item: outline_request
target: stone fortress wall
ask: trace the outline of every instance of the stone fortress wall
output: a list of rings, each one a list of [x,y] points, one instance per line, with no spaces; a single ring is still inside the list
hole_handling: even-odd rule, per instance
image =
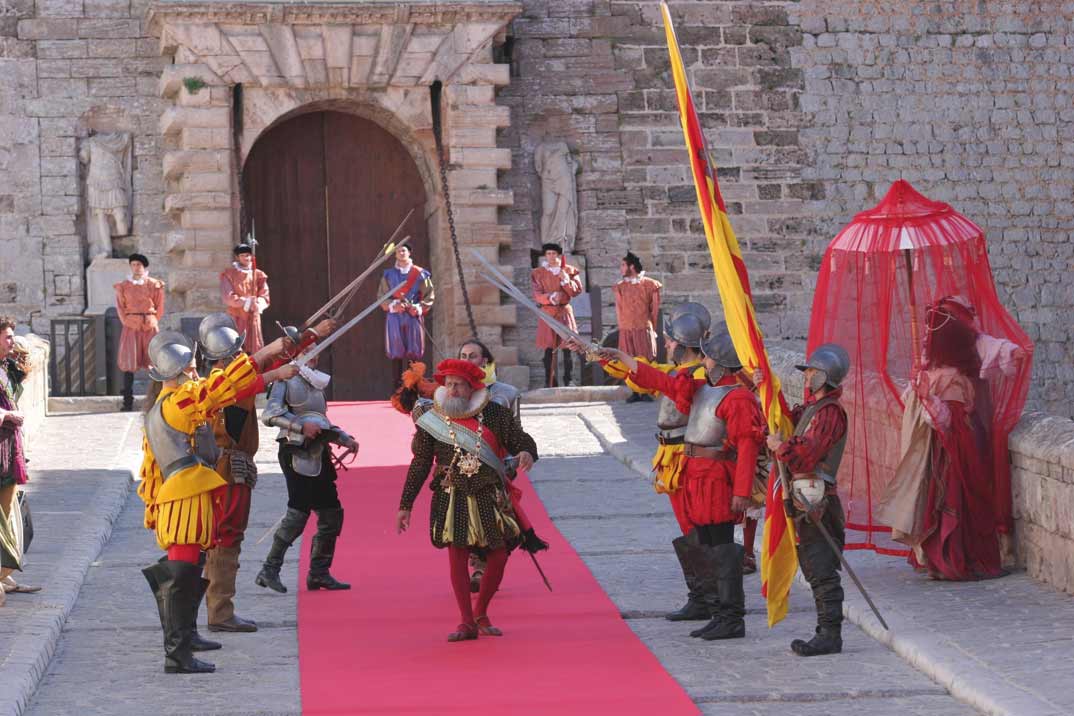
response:
[[[855,212],[876,202],[893,179],[906,178],[931,198],[949,201],[985,229],[1001,297],[1038,344],[1030,406],[1068,417],[1074,394],[1072,287],[1061,281],[1074,253],[1069,236],[1074,159],[1070,153],[1074,7],[1053,1],[880,3],[874,0],[694,1],[670,3],[726,199],[749,266],[762,325],[770,339],[803,344],[816,270],[824,245]],[[149,0],[0,0],[0,311],[13,312],[43,333],[51,316],[79,314],[85,303],[86,227],[85,166],[77,159],[82,140],[92,132],[124,131],[132,133],[132,236],[115,242],[120,256],[136,249],[151,256],[153,271],[181,290],[169,294],[171,318],[208,311],[212,293],[196,276],[225,263],[237,235],[227,174],[229,87],[211,86],[192,96],[168,66],[204,60],[195,38],[162,43],[148,23]],[[629,248],[640,255],[653,276],[665,282],[668,303],[698,297],[716,309],[711,267],[700,226],[670,82],[658,3],[650,0],[522,0],[465,88],[448,86],[448,96],[471,109],[493,101],[504,110],[461,112],[449,127],[452,185],[461,195],[462,240],[514,267],[518,283],[526,287],[531,248],[539,244],[541,185],[533,164],[534,149],[545,140],[565,140],[579,163],[577,248],[586,259],[591,283],[607,287],[616,281],[619,257]],[[533,320],[523,312],[499,309],[496,297],[480,289],[477,312],[504,361],[532,366],[531,383],[540,381],[539,354],[532,348]],[[270,27],[263,48],[255,26],[241,53],[248,69],[266,60],[274,71],[237,80],[264,85],[272,76],[295,85]],[[428,117],[400,100],[398,119],[420,152],[430,153]],[[446,286],[438,327],[453,336],[463,322],[458,294]],[[300,32],[295,57],[309,87],[323,58]],[[404,27],[420,3],[355,3],[398,7],[392,28]],[[288,3],[270,3],[277,9],[247,21],[279,22]],[[451,271],[450,252],[438,245],[433,268]],[[430,201],[430,224],[443,239],[436,201]],[[317,94],[305,88],[288,94],[288,102]],[[221,12],[257,4],[220,2]],[[204,150],[222,150],[211,168]],[[479,8],[484,2],[443,4]]]

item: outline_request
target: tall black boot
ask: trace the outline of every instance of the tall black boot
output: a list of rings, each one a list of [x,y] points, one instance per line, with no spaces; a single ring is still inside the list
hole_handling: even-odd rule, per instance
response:
[[[318,521],[318,529],[312,540],[310,566],[306,582],[308,590],[313,591],[320,589],[333,590],[346,590],[351,588],[350,584],[337,581],[330,573],[329,569],[333,561],[337,537],[342,529],[344,513],[343,508],[329,508],[317,511]]]
[[[736,543],[729,543],[706,548],[713,551],[713,557],[717,565],[717,584],[719,599],[718,622],[699,637],[706,640],[716,640],[742,638],[745,636],[745,597],[743,584],[742,555],[744,548]]]
[[[157,599],[163,629],[165,654],[164,673],[210,673],[216,670],[214,665],[195,658],[192,653],[191,642],[196,599],[200,593],[201,570],[199,566],[182,561],[166,560],[142,570]]]
[[[134,372],[123,372],[123,386],[122,393],[123,401],[121,411],[130,413],[133,409],[133,396]]]
[[[715,547],[701,543],[697,531],[693,529],[687,537],[687,543],[692,552],[696,583],[696,588],[702,601],[708,609],[711,619],[699,628],[690,632],[691,637],[698,638],[721,624],[719,581],[719,566]]]
[[[563,381],[562,385],[567,386],[571,385],[573,362],[573,355],[571,351],[567,350],[562,350],[563,374]]]
[[[260,586],[269,588],[280,593],[287,593],[287,588],[280,580],[280,571],[287,550],[302,533],[309,517],[309,512],[305,512],[289,507],[273,536],[273,543],[262,567],[255,579],[255,583]]]
[[[712,616],[709,606],[705,602],[702,594],[698,588],[698,582],[695,569],[696,554],[693,547],[688,541],[686,536],[675,538],[672,542],[675,552],[680,564],[688,590],[688,599],[685,605],[678,610],[668,614],[664,617],[670,621],[684,621],[707,620]]]
[[[193,613],[191,643],[191,647],[192,651],[197,652],[216,650],[222,648],[222,643],[203,638],[199,633],[197,628],[198,614],[210,581],[201,577],[199,572],[199,577],[196,587],[195,599],[193,603]]]
[[[814,636],[808,641],[799,639],[792,641],[791,648],[794,653],[804,657],[840,653],[842,648],[841,627],[843,619],[842,606],[844,594],[839,573],[840,564],[835,553],[821,536],[812,534],[817,529],[810,525],[801,527],[799,532],[805,536],[799,548],[799,559],[803,573],[812,588],[817,612],[817,625]]]

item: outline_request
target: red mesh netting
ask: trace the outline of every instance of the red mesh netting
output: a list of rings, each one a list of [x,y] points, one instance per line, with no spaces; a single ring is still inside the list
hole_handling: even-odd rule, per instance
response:
[[[875,208],[862,212],[832,240],[822,262],[812,311],[808,350],[832,341],[847,348],[853,365],[844,385],[844,402],[849,419],[848,443],[838,479],[849,528],[862,533],[859,539],[848,533],[848,548],[866,548],[885,553],[908,554],[904,546],[891,540],[890,533],[876,518],[877,502],[892,478],[899,459],[903,405],[901,396],[920,360],[926,333],[926,309],[945,297],[952,297],[976,311],[974,328],[986,342],[1000,338],[998,345],[1021,348],[1026,359],[997,365],[996,355],[990,356],[977,381],[977,411],[990,432],[981,463],[991,474],[990,484],[997,532],[1007,532],[1012,528],[1010,478],[1007,439],[1024,406],[1029,384],[1032,343],[997,298],[982,230],[947,204],[929,200],[900,179]]]

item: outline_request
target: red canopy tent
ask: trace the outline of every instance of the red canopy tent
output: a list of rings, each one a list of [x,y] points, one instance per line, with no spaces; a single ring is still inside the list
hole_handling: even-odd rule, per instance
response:
[[[905,547],[890,540],[890,531],[875,518],[877,503],[894,474],[900,455],[900,434],[903,405],[901,396],[920,360],[927,307],[950,295],[973,308],[979,333],[1012,342],[1030,357],[1033,343],[998,300],[982,230],[947,204],[927,199],[904,180],[898,180],[876,207],[859,213],[831,242],[822,261],[812,311],[808,350],[830,341],[846,347],[853,365],[844,383],[844,402],[849,418],[848,443],[838,478],[849,529],[862,533],[860,539],[847,534],[847,549],[870,549],[889,554],[906,555]],[[983,371],[981,393],[991,399],[986,423],[991,425],[992,454],[986,463],[992,467],[996,519],[999,532],[1009,532],[1012,526],[1010,480],[1007,438],[1022,412],[1028,390],[1031,360],[1001,370]]]

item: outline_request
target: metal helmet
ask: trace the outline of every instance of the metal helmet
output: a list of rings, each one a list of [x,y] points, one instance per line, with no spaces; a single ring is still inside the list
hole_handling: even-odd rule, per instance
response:
[[[696,349],[700,347],[706,331],[706,326],[697,315],[690,313],[683,313],[674,317],[665,328],[666,335],[674,341],[684,346]]]
[[[701,321],[705,330],[708,330],[712,322],[711,315],[707,308],[702,304],[694,302],[686,302],[673,307],[670,312],[668,318],[668,323],[673,322],[675,318],[684,314],[691,314],[697,316]]]
[[[726,330],[725,326],[721,322],[709,334],[701,347],[703,355],[715,362],[717,366],[731,370],[741,370],[742,365],[730,335]]]
[[[194,345],[188,337],[176,331],[162,331],[152,338],[148,347],[148,356],[151,364],[148,370],[150,377],[156,381],[163,382],[178,377],[191,362],[194,355]]]
[[[217,312],[207,316],[200,322],[198,332],[199,344],[205,357],[212,361],[218,361],[230,358],[238,353],[242,348],[245,338],[245,333],[240,334],[231,316],[223,312]]]
[[[816,348],[805,364],[796,366],[797,370],[804,371],[809,368],[813,368],[823,374],[823,381],[818,377],[815,385],[809,385],[810,389],[815,391],[826,385],[832,388],[838,388],[850,369],[850,356],[844,348],[834,343],[827,343]]]
[[[301,334],[297,327],[288,325],[286,326],[277,321],[276,324],[282,333],[296,346],[301,343]]]

